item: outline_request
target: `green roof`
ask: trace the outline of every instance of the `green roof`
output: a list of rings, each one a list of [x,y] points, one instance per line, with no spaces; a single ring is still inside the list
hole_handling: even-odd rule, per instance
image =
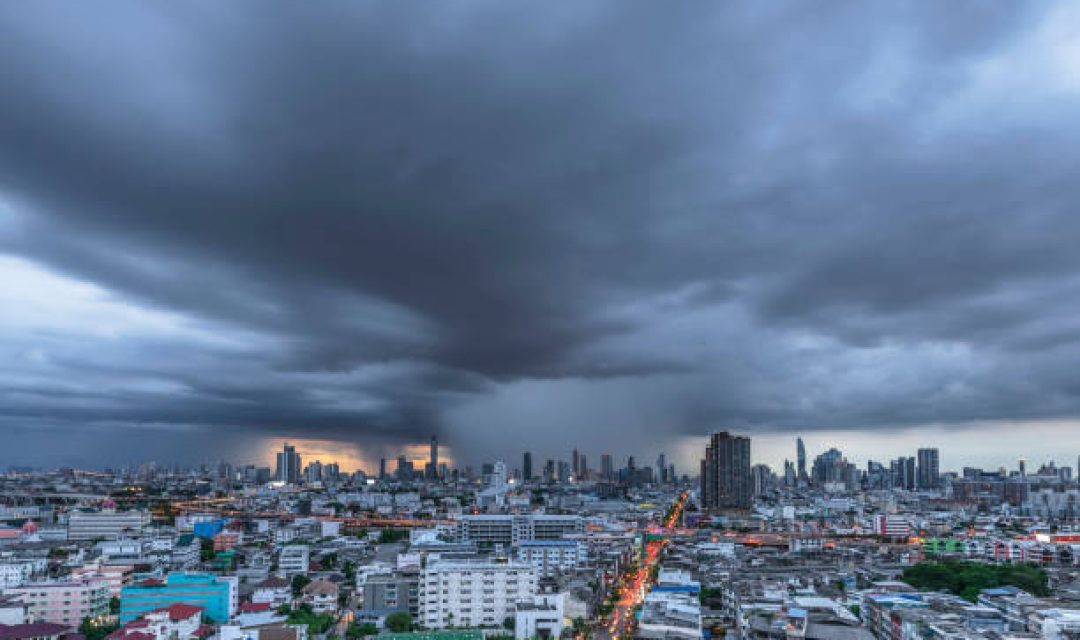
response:
[[[457,630],[453,631],[426,631],[403,633],[384,633],[377,636],[379,640],[483,640],[484,636],[483,632],[478,630]]]

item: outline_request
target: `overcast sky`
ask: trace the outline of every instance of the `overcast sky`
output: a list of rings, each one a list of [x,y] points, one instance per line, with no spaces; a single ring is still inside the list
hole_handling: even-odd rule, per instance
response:
[[[437,434],[463,464],[533,449],[541,459],[570,449],[652,457],[663,448],[689,466],[704,433],[726,428],[788,443],[800,432],[811,447],[848,443],[854,456],[886,458],[941,440],[944,462],[1009,463],[1021,454],[1074,464],[1080,445],[1080,13],[1076,5],[981,2],[407,2],[43,2],[0,5],[0,464],[93,465],[143,460],[265,459],[270,444],[288,438],[340,444],[370,459]],[[775,465],[784,455],[765,447],[758,458]]]

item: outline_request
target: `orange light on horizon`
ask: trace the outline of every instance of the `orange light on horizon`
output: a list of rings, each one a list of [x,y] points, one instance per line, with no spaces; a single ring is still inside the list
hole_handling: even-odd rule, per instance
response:
[[[363,450],[360,445],[343,441],[317,439],[276,437],[264,440],[259,457],[263,464],[268,464],[272,469],[276,463],[276,455],[286,443],[295,447],[305,465],[316,459],[324,464],[337,463],[343,472],[352,472],[361,470],[370,475],[378,473],[380,457],[377,453]],[[392,473],[396,467],[397,455],[403,455],[421,470],[428,461],[430,447],[428,443],[407,444],[394,456],[387,456],[387,471]],[[445,445],[438,445],[439,464],[444,463],[452,467],[454,462],[451,452]]]

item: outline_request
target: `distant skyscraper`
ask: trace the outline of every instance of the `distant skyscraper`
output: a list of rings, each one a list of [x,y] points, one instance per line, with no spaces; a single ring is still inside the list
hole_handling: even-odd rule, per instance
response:
[[[900,457],[891,463],[890,472],[892,476],[894,487],[913,491],[916,487],[916,461],[914,457]]]
[[[918,450],[917,454],[918,464],[917,472],[918,478],[918,487],[921,489],[930,489],[939,487],[940,475],[940,469],[939,450],[935,448],[924,448]]]
[[[805,482],[808,480],[807,469],[807,457],[804,443],[801,437],[797,437],[797,480]]]
[[[666,458],[664,453],[660,453],[657,459],[657,481],[661,483],[668,483],[667,472]]]
[[[490,465],[484,464],[484,482],[487,487],[501,491],[506,488],[508,475],[506,466],[504,462],[500,460]]]
[[[404,454],[398,455],[397,463],[396,476],[399,481],[410,481],[414,479],[414,470],[413,463]]]
[[[298,483],[301,473],[301,456],[295,451],[295,447],[286,443],[283,448],[283,451],[277,454],[277,460],[276,479],[287,484],[294,484]]]
[[[589,472],[588,471],[587,459],[586,455],[582,454],[579,461],[580,463],[577,479],[582,480],[588,479]]]
[[[601,475],[603,480],[610,481],[613,479],[614,470],[613,465],[613,459],[611,454],[601,454]]]
[[[579,477],[580,473],[580,458],[578,449],[574,448],[572,452],[572,473],[575,478]]]
[[[531,452],[526,451],[523,455],[523,477],[524,481],[528,482],[532,480],[533,474],[532,457]]]
[[[728,509],[746,509],[751,507],[753,487],[751,473],[751,441],[749,437],[736,435],[726,432],[713,433],[706,449],[705,457],[701,462],[701,495],[702,507],[707,510]]]
[[[386,458],[381,458],[380,461],[379,472],[378,476],[380,480],[385,479],[387,475],[386,462],[387,464]]]
[[[430,449],[429,462],[426,471],[429,479],[434,479],[438,477],[439,470],[438,461],[438,445],[436,436],[432,434],[430,442]]]

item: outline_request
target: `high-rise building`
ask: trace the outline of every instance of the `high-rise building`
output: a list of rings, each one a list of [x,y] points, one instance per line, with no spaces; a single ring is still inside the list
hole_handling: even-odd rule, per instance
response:
[[[387,475],[386,462],[386,458],[380,458],[379,476],[378,476],[380,480],[385,479]]]
[[[660,453],[657,459],[657,481],[663,484],[668,482],[667,473],[666,457],[664,453]]]
[[[918,488],[923,489],[929,489],[938,488],[940,480],[940,457],[938,448],[923,448],[918,450],[917,454],[918,464],[917,472],[918,480]]]
[[[286,443],[283,448],[283,451],[277,454],[277,462],[276,479],[287,484],[298,484],[301,474],[301,456],[295,451],[295,447]]]
[[[306,483],[312,484],[323,481],[323,465],[320,460],[315,460],[307,465],[304,472],[304,478]]]
[[[429,461],[425,470],[425,474],[429,480],[437,478],[439,473],[438,458],[438,445],[436,436],[432,434],[430,442],[430,448]]]
[[[890,466],[890,474],[892,477],[892,483],[894,488],[900,488],[913,491],[916,487],[916,461],[914,457],[900,457],[892,462]]]
[[[398,456],[397,463],[396,474],[398,481],[410,481],[414,479],[414,464],[403,454]]]
[[[580,458],[578,449],[574,448],[572,452],[572,472],[574,477],[578,478],[580,474]]]
[[[704,458],[701,462],[701,495],[702,507],[707,510],[728,509],[746,509],[752,507],[751,448],[750,437],[735,435],[725,431],[712,434]]]
[[[533,476],[532,457],[531,452],[526,451],[523,455],[523,480],[527,482],[531,481]]]
[[[485,463],[482,468],[483,480],[485,486],[501,491],[506,488],[507,481],[508,477],[506,465],[503,461],[499,460],[492,463]]]
[[[797,480],[804,483],[808,481],[807,466],[807,457],[804,443],[801,437],[798,437],[796,442],[797,448]]]
[[[582,454],[579,461],[580,463],[578,475],[576,479],[581,480],[587,480],[589,475],[586,455]]]
[[[610,481],[613,479],[614,472],[613,463],[613,459],[611,454],[601,454],[601,475],[603,480]]]

